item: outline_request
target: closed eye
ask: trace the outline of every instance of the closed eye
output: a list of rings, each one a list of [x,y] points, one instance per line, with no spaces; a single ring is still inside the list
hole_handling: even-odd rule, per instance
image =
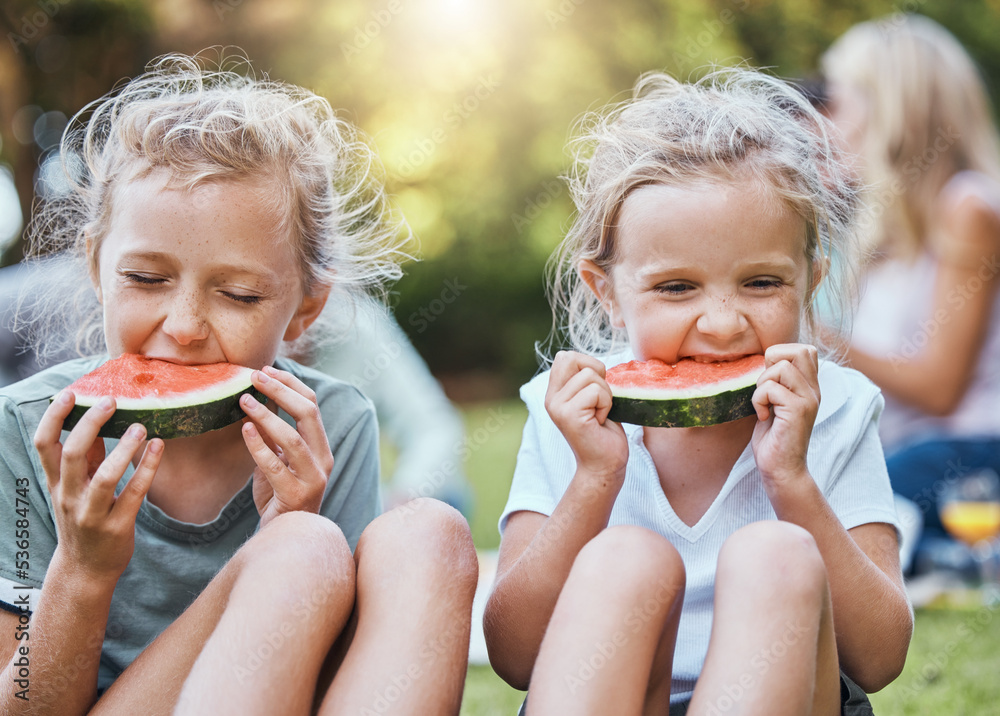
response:
[[[163,283],[165,279],[158,277],[138,273],[128,272],[121,274],[128,282],[146,285],[154,285]]]
[[[241,303],[251,305],[260,303],[263,297],[256,295],[250,295],[236,294],[224,291],[221,294],[232,300]]]

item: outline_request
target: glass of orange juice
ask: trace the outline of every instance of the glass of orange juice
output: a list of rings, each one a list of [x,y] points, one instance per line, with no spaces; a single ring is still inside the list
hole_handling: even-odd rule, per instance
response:
[[[950,534],[970,546],[979,567],[985,597],[991,600],[1000,598],[1000,478],[994,470],[987,469],[971,473],[946,484],[941,492],[938,505],[942,522]]]

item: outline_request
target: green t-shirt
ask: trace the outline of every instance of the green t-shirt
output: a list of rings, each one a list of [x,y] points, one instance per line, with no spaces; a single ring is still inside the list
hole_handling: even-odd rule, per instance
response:
[[[110,609],[99,674],[99,688],[106,689],[148,644],[157,637],[201,592],[237,550],[258,529],[259,521],[249,481],[210,523],[192,524],[176,520],[145,500],[137,516],[134,554],[115,589]],[[33,445],[33,435],[51,396],[104,361],[100,358],[75,360],[55,366],[15,384],[0,389],[0,576],[0,608],[17,611],[16,605],[34,604],[58,540],[45,475]],[[335,461],[319,512],[339,525],[353,550],[365,526],[380,512],[377,422],[371,402],[352,386],[290,361],[280,360],[275,365],[294,374],[315,391]],[[131,465],[117,488],[123,487],[132,474]],[[105,444],[109,454],[118,441],[108,439]],[[27,537],[17,535],[18,527],[27,528]],[[279,414],[290,424],[293,420],[281,410]]]

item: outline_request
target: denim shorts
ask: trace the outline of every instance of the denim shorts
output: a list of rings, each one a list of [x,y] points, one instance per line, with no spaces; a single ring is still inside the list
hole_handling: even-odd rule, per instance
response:
[[[841,671],[840,675],[841,689],[841,716],[874,716],[872,707],[866,693],[854,682]],[[686,716],[689,701],[670,704],[669,716]],[[518,716],[525,716],[526,698],[519,709]]]

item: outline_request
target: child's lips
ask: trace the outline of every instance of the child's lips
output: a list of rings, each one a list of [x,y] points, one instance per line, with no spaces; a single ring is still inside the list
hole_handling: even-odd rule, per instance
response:
[[[736,361],[746,357],[751,354],[741,354],[711,355],[705,355],[687,356],[696,362],[703,363],[730,362]]]
[[[163,357],[151,355],[146,355],[142,357],[152,360],[156,360],[176,365],[190,367],[192,366],[207,365],[211,364],[204,361],[192,361],[169,357]]]

